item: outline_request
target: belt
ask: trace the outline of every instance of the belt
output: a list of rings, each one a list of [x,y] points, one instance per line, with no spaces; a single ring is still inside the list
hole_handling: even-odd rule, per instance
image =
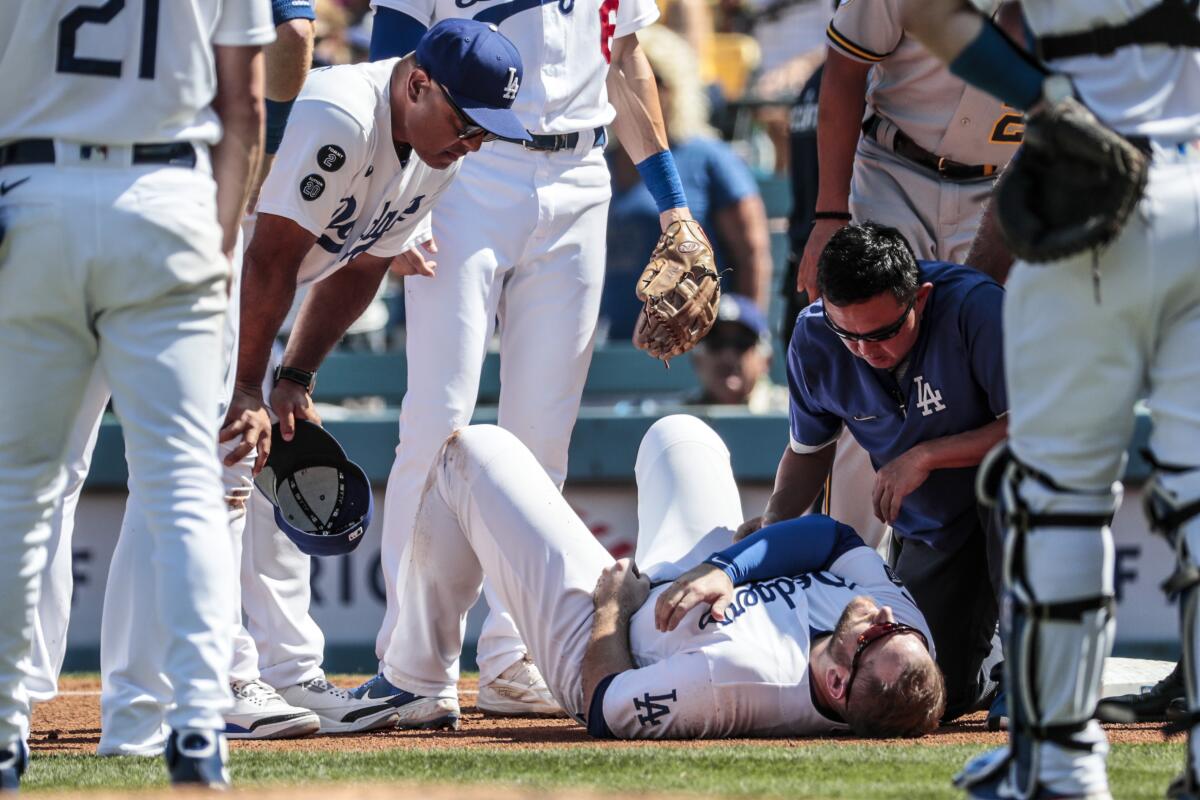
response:
[[[501,138],[502,141],[518,144],[528,150],[548,152],[554,152],[564,150],[572,150],[579,144],[580,132],[572,132],[563,134],[531,134],[532,139],[530,141]],[[593,138],[593,147],[599,147],[604,145],[606,141],[605,127],[601,126],[592,130]]]
[[[196,150],[189,141],[157,144],[135,144],[132,148],[132,164],[160,164],[191,168],[195,167],[197,160]],[[12,142],[0,147],[0,168],[13,165],[53,164],[56,160],[54,139],[26,139]],[[93,151],[104,151],[105,145],[80,144],[81,159],[88,160]]]
[[[975,180],[992,176],[998,171],[998,167],[990,164],[976,165],[969,165],[938,156],[926,150],[897,128],[895,132],[891,149],[898,155],[905,159],[934,172],[942,179],[953,181],[964,181]],[[880,116],[873,114],[863,123],[863,132],[879,144],[887,145],[876,136],[883,120]]]

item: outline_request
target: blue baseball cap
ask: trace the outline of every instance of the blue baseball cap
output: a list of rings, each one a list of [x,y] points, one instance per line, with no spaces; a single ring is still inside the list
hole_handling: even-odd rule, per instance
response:
[[[255,479],[256,486],[273,503],[275,520],[279,528],[307,555],[318,556],[344,555],[354,550],[361,541],[373,517],[373,498],[368,478],[360,466],[349,460],[340,444],[324,429],[306,420],[296,420],[294,438],[289,442],[283,441],[278,422],[272,426],[272,447],[266,466]]]
[[[730,322],[740,324],[761,338],[767,337],[769,331],[767,319],[754,301],[749,297],[734,293],[722,293],[719,302],[716,322]]]
[[[418,65],[443,87],[458,106],[473,122],[490,132],[506,139],[531,140],[529,133],[511,109],[523,80],[523,63],[514,44],[493,25],[470,19],[444,19],[431,27],[420,39],[415,52]]]

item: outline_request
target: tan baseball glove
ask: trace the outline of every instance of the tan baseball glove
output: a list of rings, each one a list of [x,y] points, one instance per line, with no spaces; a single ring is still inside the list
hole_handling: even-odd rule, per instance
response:
[[[648,264],[638,281],[636,288],[637,297],[644,302],[633,336],[634,345],[666,363],[672,358],[687,352],[708,333],[715,321],[720,294],[719,275],[715,268],[712,248],[702,228],[694,219],[673,221],[661,236]]]

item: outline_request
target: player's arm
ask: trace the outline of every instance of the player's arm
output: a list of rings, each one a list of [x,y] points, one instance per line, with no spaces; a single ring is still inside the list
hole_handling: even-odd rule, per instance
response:
[[[629,639],[629,623],[633,615],[645,601],[650,591],[650,582],[647,577],[638,573],[631,560],[626,557],[604,568],[593,591],[594,613],[591,635],[581,664],[581,680],[585,708],[590,708],[597,686],[608,677],[634,668]]]
[[[824,515],[810,515],[769,525],[713,555],[681,576],[657,598],[655,609],[656,628],[664,632],[674,630],[692,608],[706,602],[714,619],[722,619],[733,598],[734,587],[743,584],[826,569],[846,551],[866,545],[853,529]]]
[[[406,13],[383,5],[378,5],[375,10],[368,60],[375,61],[406,55],[415,50],[418,42],[426,31],[428,26]]]
[[[274,161],[294,102],[301,90],[312,63],[314,40],[314,24],[308,18],[295,18],[276,25],[276,40],[265,49],[266,77],[266,132],[263,157],[254,184],[248,208],[253,209],[256,204],[259,189]]]
[[[818,161],[818,191],[815,221],[801,257],[797,281],[797,291],[806,291],[811,301],[818,298],[816,283],[818,259],[831,236],[850,221],[849,198],[853,167],[864,112],[867,80],[872,64],[855,60],[844,55],[832,47],[827,47],[827,57],[822,77],[818,105],[817,139]]]
[[[1004,416],[975,429],[922,442],[880,467],[875,478],[872,496],[873,513],[882,523],[893,524],[898,516],[905,498],[923,484],[933,470],[977,466],[989,450],[1007,436],[1008,419]]]
[[[949,66],[952,73],[1018,109],[1029,110],[1039,102],[1047,70],[1014,42],[967,0],[901,0],[900,8],[903,27]]]
[[[264,66],[261,46],[230,46],[216,45],[214,49],[217,78],[217,89],[212,106],[221,121],[223,132],[221,140],[212,150],[213,174],[217,184],[217,213],[223,234],[222,251],[232,259],[236,245],[239,224],[247,202],[252,177],[256,174],[263,146],[264,128]]]
[[[245,434],[266,416],[261,387],[269,364],[272,344],[293,302],[300,265],[317,237],[289,218],[263,212],[258,217],[253,237],[244,254],[240,305],[238,362],[234,392],[220,436],[222,442],[242,435],[243,442],[226,456],[225,463],[232,466],[257,446],[258,454],[254,469],[255,474],[265,465],[270,446],[268,422],[266,433],[253,440]]]
[[[616,117],[612,125],[614,132],[634,164],[655,201],[660,214],[660,225],[664,231],[670,223],[679,219],[691,219],[685,195],[669,148],[654,76],[648,61],[641,49],[635,33],[613,39],[611,64],[606,83],[609,99],[616,111]]]
[[[368,252],[354,257],[347,265],[315,284],[304,299],[289,337],[282,364],[309,372],[317,372],[320,365],[353,322],[361,316],[376,295],[381,282],[393,259],[389,256],[374,255]],[[306,387],[292,381],[282,380],[271,391],[270,405],[279,421],[280,434],[290,442],[297,418],[318,422]]]
[[[965,264],[983,272],[1001,285],[1005,283],[1014,260],[1013,255],[1005,243],[1002,236],[996,216],[994,204],[989,198],[982,215],[980,224],[966,257]]]

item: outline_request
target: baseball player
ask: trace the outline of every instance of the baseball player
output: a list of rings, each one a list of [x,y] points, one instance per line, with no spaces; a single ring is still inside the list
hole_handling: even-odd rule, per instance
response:
[[[850,729],[864,736],[918,736],[937,726],[945,695],[923,616],[903,586],[850,528],[819,515],[767,528],[740,544],[729,546],[742,511],[726,448],[713,431],[694,417],[672,416],[655,423],[642,441],[637,459],[639,533],[636,559],[645,566],[642,575],[625,560],[615,562],[566,503],[552,479],[514,434],[495,426],[471,426],[450,436],[435,460],[421,498],[414,531],[401,557],[402,608],[432,622],[407,639],[407,649],[387,664],[391,690],[379,696],[402,707],[423,706],[457,718],[457,660],[466,612],[476,601],[485,575],[517,623],[557,702],[595,736],[623,738],[709,738],[758,735],[793,736]],[[428,569],[430,563],[454,563],[453,572]]]
[[[918,259],[964,263],[996,175],[1014,152],[1022,132],[1020,113],[962,81],[907,32],[899,20],[899,0],[839,3],[827,30],[827,56],[821,79],[817,127],[818,136],[819,184],[813,224],[801,257],[797,289],[817,300],[817,260],[832,234],[849,222],[876,222],[900,229]],[[868,456],[846,431],[839,440],[824,510],[853,527],[870,543],[878,543],[886,534],[886,523],[873,517],[858,499],[874,491],[876,478]],[[987,6],[989,13],[996,12],[1001,3],[997,0]]]
[[[1108,797],[1105,734],[1091,718],[1098,698],[1100,672],[1113,638],[1113,544],[1109,526],[1119,502],[1124,453],[1133,427],[1134,400],[1145,397],[1154,421],[1150,444],[1155,472],[1146,490],[1149,522],[1173,543],[1179,566],[1167,585],[1179,598],[1190,729],[1185,770],[1167,791],[1170,798],[1200,797],[1197,659],[1200,592],[1200,373],[1194,347],[1200,339],[1200,272],[1195,245],[1200,232],[1194,210],[1200,202],[1197,98],[1200,85],[1200,25],[1194,5],[1175,0],[1021,2],[1037,50],[1054,73],[1025,56],[971,5],[961,0],[904,3],[905,24],[961,76],[1039,119],[1084,104],[1098,119],[1149,155],[1148,180],[1141,200],[1111,243],[1036,264],[1018,260],[1007,283],[1005,361],[1011,408],[1008,448],[996,453],[983,494],[998,498],[1008,528],[1005,642],[1011,718],[1009,746],[971,761],[958,780],[972,797]],[[1081,124],[1069,138],[1076,145],[1099,126],[1074,111]],[[1113,195],[1123,187],[1115,181],[1094,191]],[[1015,167],[1031,156],[1028,142]],[[1010,221],[1029,208],[1008,209]]]
[[[0,50],[0,65],[10,77],[0,92],[0,380],[6,388],[0,397],[0,508],[19,540],[0,583],[6,614],[0,649],[5,679],[0,694],[0,785],[15,789],[27,758],[28,701],[19,679],[30,655],[32,622],[53,502],[61,491],[65,446],[93,368],[103,371],[123,425],[132,483],[143,497],[147,556],[156,569],[140,590],[160,636],[159,663],[173,683],[166,757],[172,782],[227,786],[223,713],[228,707],[231,548],[222,532],[226,528],[216,444],[228,278],[242,204],[261,146],[262,45],[274,39],[266,2],[225,5],[214,0],[110,2],[98,7],[54,1],[6,3],[0,11],[0,29],[11,32]]]
[[[528,135],[510,109],[524,77],[521,58],[512,44],[492,26],[470,20],[449,20],[430,28],[406,57],[313,71],[293,109],[275,165],[262,188],[253,235],[246,251],[237,378],[224,436],[243,440],[226,461],[231,463],[252,451],[264,408],[262,384],[268,372],[271,347],[298,285],[311,285],[270,390],[270,403],[285,438],[291,439],[295,418],[319,421],[309,396],[319,363],[372,298],[388,267],[407,275],[433,276],[430,212],[458,174],[462,156],[477,151],[484,140],[500,135],[515,139]],[[254,605],[274,612],[259,628],[264,639],[282,624],[288,642],[272,652],[273,667],[264,663],[263,676],[289,704],[317,712],[325,732],[343,732],[425,722],[401,718],[396,710],[332,687],[320,672],[321,635],[308,617],[308,561],[270,521],[261,524],[251,501],[251,525],[269,527],[270,535],[249,534],[246,545],[256,549],[251,562],[271,571],[256,584],[264,595]],[[258,468],[265,462],[266,452],[258,438]]]
[[[674,220],[691,218],[666,140],[652,72],[637,45],[636,31],[654,22],[659,14],[652,0],[606,0],[594,3],[469,3],[452,0],[375,0],[372,58],[407,52],[425,27],[443,18],[466,17],[496,24],[513,39],[529,65],[528,82],[513,108],[534,137],[523,144],[501,140],[484,146],[447,193],[433,223],[441,270],[438,281],[408,281],[405,285],[408,385],[400,417],[398,453],[389,478],[384,513],[382,559],[388,601],[375,652],[386,665],[389,647],[407,651],[408,636],[432,621],[399,611],[396,579],[400,553],[411,535],[418,497],[432,460],[448,434],[469,422],[474,408],[484,356],[499,317],[502,389],[498,422],[528,446],[557,485],[565,480],[569,436],[575,421],[593,346],[603,281],[605,228],[611,188],[602,148],[609,122],[639,170],[657,205],[663,230]],[[485,623],[478,646],[481,710],[499,713],[552,713],[558,710],[498,598],[488,592],[492,613]]]
[[[73,588],[72,561],[74,514],[90,464],[102,415],[111,396],[103,371],[94,370],[69,439],[66,487],[55,505],[47,544],[48,558],[35,617],[33,663],[24,683],[32,701],[45,703],[57,695],[58,679],[65,654]],[[264,165],[251,193],[255,194],[278,147],[291,105],[303,84],[311,58],[314,12],[307,0],[272,0],[272,16],[278,38],[265,49],[266,129]],[[119,547],[109,570],[102,627],[102,671],[112,679],[121,673],[133,696],[169,696],[170,691],[157,668],[155,659],[133,649],[134,617],[127,611],[143,601],[139,582],[132,581],[126,557],[141,558],[135,548]],[[288,707],[258,675],[256,645],[242,629],[239,609],[234,665],[230,676],[235,706],[226,712],[227,736],[260,738],[316,732],[320,721],[309,711]],[[166,735],[161,730],[152,738],[121,722],[123,715],[106,720],[100,753],[115,754],[145,750],[140,745],[150,742],[154,752],[160,751]],[[246,489],[240,475],[226,470],[225,479],[235,554],[242,552],[242,529],[246,522]],[[243,563],[243,582],[249,585],[249,617],[254,618],[263,614],[253,602],[261,565]],[[227,314],[227,347],[236,346],[236,313]],[[233,275],[233,296],[240,274],[240,246]],[[266,641],[267,647],[284,637],[275,625],[275,635]],[[162,726],[161,714],[153,714],[158,729]],[[120,701],[118,709],[132,706]]]

